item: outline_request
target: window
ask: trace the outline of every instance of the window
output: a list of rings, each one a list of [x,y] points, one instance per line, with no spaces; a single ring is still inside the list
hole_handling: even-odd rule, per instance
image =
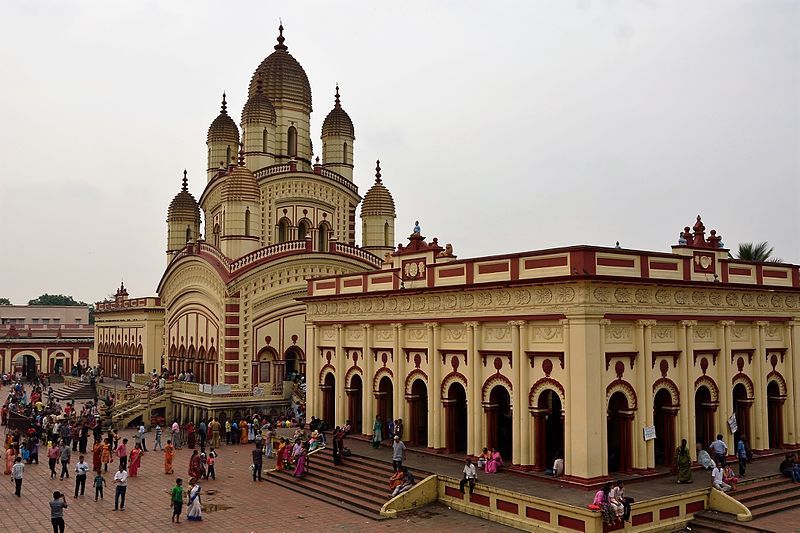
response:
[[[249,236],[250,234],[250,211],[248,207],[245,212],[245,236]]]
[[[228,145],[226,151],[226,164],[229,165],[230,165],[231,159],[231,149],[230,145]]]
[[[292,157],[297,157],[297,129],[293,126],[289,126],[287,135],[288,147],[288,155]]]
[[[218,248],[219,248],[220,227],[218,223],[215,223],[213,231],[214,246]]]
[[[60,324],[60,318],[54,318],[53,321],[54,324]]]
[[[309,226],[307,222],[305,221],[301,221],[298,225],[298,240],[304,240],[308,234],[309,230]]]
[[[270,381],[270,369],[271,363],[267,360],[263,360],[259,362],[259,383],[266,383]]]
[[[43,324],[48,324],[50,323],[50,319],[46,318],[43,318],[42,321]]]
[[[343,144],[343,151],[342,162],[347,165],[348,159],[348,154],[347,150],[348,146],[346,141]]]
[[[185,242],[187,242],[187,243],[191,241],[192,235],[190,226],[187,226],[185,236]]]
[[[80,324],[82,322],[81,318],[75,318],[75,322],[76,324]]]
[[[268,153],[268,132],[267,128],[264,128],[262,135],[262,152],[266,153],[267,151]]]
[[[393,246],[391,242],[390,230],[390,226],[388,222],[389,221],[386,221],[384,227],[384,245],[387,246]]]
[[[319,251],[324,252],[328,251],[328,237],[329,229],[327,224],[323,222],[319,225],[318,232],[318,247]]]
[[[37,318],[33,318],[32,321],[33,324],[37,324],[39,323],[39,319]]]
[[[280,220],[278,227],[278,242],[280,243],[285,242],[289,240],[289,221],[285,218]]]

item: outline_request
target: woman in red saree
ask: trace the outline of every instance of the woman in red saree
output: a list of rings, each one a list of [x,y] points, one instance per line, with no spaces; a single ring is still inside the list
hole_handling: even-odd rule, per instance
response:
[[[174,459],[175,451],[174,447],[171,440],[167,440],[167,444],[164,448],[164,473],[170,475],[168,474],[173,474],[173,469],[172,464]]]
[[[101,445],[99,440],[95,440],[92,448],[93,466],[93,470],[98,474],[100,474],[102,469],[102,454],[103,446]]]
[[[141,465],[141,459],[143,451],[140,444],[137,443],[134,448],[130,453],[130,463],[128,467],[129,476],[133,477],[137,477],[139,469]]]
[[[201,475],[200,460],[199,454],[197,450],[194,450],[192,455],[190,459],[188,474],[190,478],[198,479]]]
[[[196,440],[197,436],[195,432],[195,428],[193,423],[189,422],[186,427],[187,437],[187,444],[190,449],[194,449],[196,445]]]
[[[275,451],[276,463],[276,470],[284,470],[284,451],[286,447],[285,441],[286,440],[282,438],[279,442],[278,446]]]
[[[6,462],[4,474],[9,475],[11,474],[12,467],[16,456],[16,451],[12,444],[7,444],[7,449],[5,454]]]

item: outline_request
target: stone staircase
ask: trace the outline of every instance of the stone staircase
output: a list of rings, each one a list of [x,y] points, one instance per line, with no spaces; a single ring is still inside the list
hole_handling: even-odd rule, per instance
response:
[[[94,398],[89,382],[76,382],[76,383],[64,386],[53,392],[53,398],[64,401],[65,400],[93,400]]]
[[[125,427],[131,422],[140,416],[144,417],[144,421],[145,425],[149,425],[150,412],[154,409],[166,406],[169,396],[168,392],[163,392],[159,395],[151,398],[147,396],[147,392],[143,391],[139,396],[134,396],[129,399],[118,404],[114,408],[111,420],[113,426],[118,428]]]
[[[311,454],[309,471],[303,479],[297,479],[292,475],[292,471],[282,471],[272,470],[268,471],[265,480],[375,520],[384,519],[379,513],[381,508],[390,498],[388,482],[392,474],[391,463],[355,455],[344,457],[341,465],[336,468],[333,464],[332,452],[330,448],[324,448]],[[429,473],[411,468],[417,483],[429,475]],[[274,468],[274,459],[265,459],[265,466],[270,469]]]
[[[774,531],[759,528],[747,525],[745,522],[737,522],[735,516],[729,514],[706,510],[695,514],[693,520],[681,531],[696,533],[717,533],[721,532],[738,533],[775,533]]]

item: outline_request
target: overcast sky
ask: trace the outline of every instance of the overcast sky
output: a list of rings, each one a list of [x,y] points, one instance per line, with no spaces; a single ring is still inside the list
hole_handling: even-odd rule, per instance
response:
[[[375,160],[380,158],[383,178],[398,205],[397,240],[407,235],[418,218],[424,235],[452,243],[460,258],[575,244],[622,245],[627,248],[666,251],[699,212],[732,249],[740,242],[768,240],[782,259],[800,264],[800,1],[533,1],[345,2],[57,1],[1,0],[4,29],[0,36],[0,143],[4,167],[0,181],[0,296],[22,304],[44,292],[69,294],[91,303],[112,294],[123,278],[132,296],[153,295],[165,265],[166,209],[187,167],[193,194],[199,198],[205,183],[206,131],[219,110],[221,92],[227,91],[230,111],[238,123],[249,80],[257,65],[273,50],[279,17],[283,19],[287,46],[308,73],[313,93],[312,138],[318,149],[321,122],[332,106],[334,84],[340,82],[343,105],[355,123],[355,179],[363,196],[373,181]]]

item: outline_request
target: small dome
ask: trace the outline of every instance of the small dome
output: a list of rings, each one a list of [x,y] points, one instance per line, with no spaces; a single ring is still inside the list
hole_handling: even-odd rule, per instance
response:
[[[376,172],[376,179],[374,184],[366,193],[363,200],[361,210],[361,217],[373,215],[380,216],[387,216],[396,217],[395,204],[391,194],[387,188],[382,183],[381,178],[379,161],[377,161]]]
[[[310,112],[312,108],[311,88],[306,74],[303,68],[292,55],[288,53],[288,47],[283,44],[285,39],[282,34],[284,26],[280,25],[279,29],[278,44],[274,47],[275,51],[263,60],[256,70],[250,82],[248,96],[251,97],[256,93],[257,81],[259,77],[263,80],[264,92],[269,100],[276,105],[287,104],[298,104],[305,107]]]
[[[325,118],[322,127],[322,137],[337,135],[341,135],[350,137],[354,139],[354,127],[352,121],[347,113],[341,106],[340,101],[339,88],[337,83],[335,97],[335,103],[334,107]]]
[[[188,182],[186,169],[184,174],[181,191],[174,197],[169,206],[168,211],[168,220],[185,220],[200,221],[200,212],[198,204],[193,195],[188,192]]]
[[[239,131],[233,119],[228,115],[227,110],[226,96],[223,92],[223,96],[220,114],[214,119],[209,128],[207,138],[207,142],[223,142],[235,145],[239,143]]]
[[[276,125],[276,113],[274,107],[267,97],[263,92],[263,85],[260,76],[257,80],[256,93],[249,97],[243,109],[241,123],[243,124],[262,124],[266,123]]]
[[[242,144],[240,149],[238,165],[232,167],[225,176],[222,182],[221,195],[222,201],[241,200],[259,201],[260,197],[260,191],[257,180],[253,174],[244,164],[244,156]]]

